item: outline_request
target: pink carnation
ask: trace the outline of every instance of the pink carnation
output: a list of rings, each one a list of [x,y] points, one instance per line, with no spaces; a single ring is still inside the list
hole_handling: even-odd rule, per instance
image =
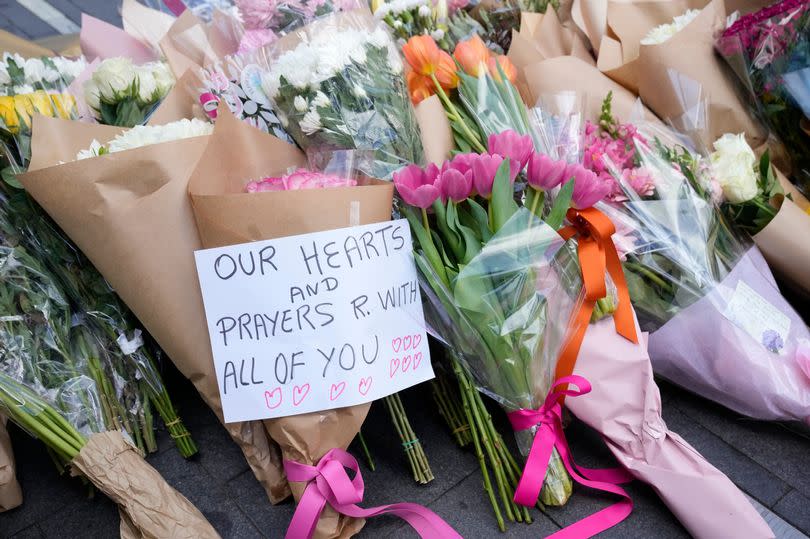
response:
[[[641,197],[648,197],[653,195],[655,191],[655,183],[653,177],[649,171],[642,167],[623,170],[621,179],[623,183],[631,188]]]
[[[329,188],[352,187],[357,185],[357,180],[344,178],[337,176],[325,174],[304,169],[300,169],[288,175],[281,177],[271,177],[265,178],[259,181],[252,181],[247,184],[245,189],[248,193],[272,191],[284,191]]]

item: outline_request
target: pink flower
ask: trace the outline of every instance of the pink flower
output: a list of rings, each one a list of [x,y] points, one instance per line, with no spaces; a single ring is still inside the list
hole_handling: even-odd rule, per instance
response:
[[[473,180],[475,191],[480,195],[486,198],[490,196],[492,189],[496,173],[504,158],[500,155],[481,154],[472,164]],[[514,182],[517,172],[513,173],[510,166],[510,181]]]
[[[269,29],[259,28],[257,29],[247,29],[241,38],[237,52],[237,54],[241,54],[257,50],[276,41],[277,37],[275,33]]]
[[[352,187],[357,185],[357,181],[353,179],[329,175],[304,169],[300,169],[284,177],[271,177],[265,178],[259,181],[251,181],[245,186],[245,191],[249,193],[272,191],[282,191],[312,189],[346,187]]]
[[[472,170],[473,163],[479,158],[479,154],[473,153],[463,153],[457,154],[450,161],[446,161],[443,166],[443,169],[447,167],[457,170],[463,174],[466,174],[467,172]]]
[[[445,168],[441,173],[436,182],[437,188],[438,186],[443,201],[449,199],[455,202],[461,202],[469,197],[472,191],[473,183],[473,172],[469,169],[465,174],[453,168]]]
[[[588,170],[579,164],[571,164],[566,167],[563,181],[568,181],[573,178],[574,184],[572,199],[573,206],[578,209],[584,209],[592,206],[607,196],[610,191],[610,186],[599,178],[594,172]]]
[[[271,191],[282,191],[286,190],[283,178],[266,178],[260,181],[251,181],[246,186],[246,192],[251,193]]]
[[[539,190],[549,190],[555,188],[563,181],[563,177],[566,167],[566,163],[561,160],[554,160],[545,154],[533,153],[529,160],[527,174],[527,179],[529,184]]]
[[[393,174],[393,182],[399,194],[406,203],[412,206],[425,209],[431,206],[435,200],[439,198],[440,194],[439,188],[435,185],[439,172],[438,167],[431,163],[425,170],[416,165],[410,165]]]
[[[447,5],[448,3],[448,8],[450,15],[460,9],[462,9],[468,6],[471,0],[448,0]]]
[[[522,136],[512,130],[508,130],[498,134],[490,135],[488,139],[488,150],[490,154],[496,154],[506,158],[510,158],[510,166],[512,169],[512,175],[515,176],[525,168],[533,150],[533,143],[531,138],[528,134]]]
[[[276,0],[235,0],[234,2],[238,9],[245,24],[245,27],[249,29],[260,29],[270,27],[273,19],[277,14]]]
[[[622,170],[621,180],[625,185],[629,185],[640,197],[647,197],[653,195],[655,191],[655,183],[653,177],[649,171],[642,167]]]

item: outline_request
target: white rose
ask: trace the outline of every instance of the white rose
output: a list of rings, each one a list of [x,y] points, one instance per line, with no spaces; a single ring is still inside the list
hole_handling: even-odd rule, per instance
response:
[[[133,84],[136,73],[136,69],[130,59],[118,57],[104,60],[93,74],[92,78],[95,82],[99,90],[101,97],[110,101],[117,101],[125,94]]]
[[[29,84],[35,84],[41,82],[45,76],[46,67],[43,61],[38,58],[31,58],[24,61],[23,69],[26,81]]]
[[[719,183],[726,199],[732,203],[741,203],[753,199],[758,193],[756,163],[756,157],[753,151],[747,143],[744,134],[726,134],[714,142],[714,151],[710,156],[715,178]]]
[[[158,91],[159,91],[161,97],[163,97],[171,90],[175,83],[175,80],[173,75],[165,63],[160,62],[156,64],[152,64],[153,71],[152,73],[156,82]]]
[[[84,97],[86,104],[91,108],[95,110],[100,110],[101,106],[99,89],[93,79],[86,80],[83,85]]]
[[[302,112],[306,111],[308,109],[308,105],[306,99],[299,95],[295,97],[294,102],[294,106],[297,111]]]
[[[138,100],[143,105],[154,103],[156,97],[159,99],[157,83],[155,78],[149,69],[140,69],[137,74]]]

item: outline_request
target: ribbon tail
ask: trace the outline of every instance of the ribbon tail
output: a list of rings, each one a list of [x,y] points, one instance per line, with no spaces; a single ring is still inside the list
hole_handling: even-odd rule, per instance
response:
[[[464,539],[452,527],[432,511],[418,504],[405,502],[364,509],[354,504],[344,505],[332,505],[337,512],[355,518],[369,518],[386,514],[394,515],[406,521],[417,533],[421,539]]]
[[[607,250],[606,257],[607,270],[612,279],[617,290],[618,300],[617,308],[613,315],[614,319],[614,323],[617,333],[635,344],[639,344],[629,291],[622,266],[615,248]]]
[[[303,495],[300,500],[285,535],[285,539],[300,539],[304,538],[309,539],[314,536],[315,531],[319,517],[326,504],[326,500],[319,490],[314,481],[307,485]]]
[[[513,498],[516,503],[528,507],[534,506],[537,502],[544,482],[556,435],[548,425],[542,424],[536,432],[523,472],[518,484]]]

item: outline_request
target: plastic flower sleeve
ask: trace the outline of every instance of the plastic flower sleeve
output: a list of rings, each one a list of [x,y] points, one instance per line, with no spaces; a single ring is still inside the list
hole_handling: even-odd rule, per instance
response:
[[[366,9],[366,4],[360,0],[233,0],[247,30],[268,30],[278,35],[285,35],[296,30],[317,18],[344,11],[349,11],[357,9]]]
[[[800,367],[801,345],[810,339],[806,325],[782,296],[759,252],[745,235],[728,224],[718,209],[697,190],[705,188],[700,176],[706,172],[699,159],[681,147],[664,145],[657,137],[636,144],[637,165],[653,178],[655,193],[643,196],[636,191],[629,176],[613,168],[612,173],[620,184],[625,199],[601,204],[600,208],[613,219],[622,238],[620,245],[625,257],[623,264],[632,299],[643,328],[650,331],[649,351],[656,372],[674,382],[743,414],[761,419],[807,421],[810,416],[810,380]]]
[[[332,15],[316,21],[280,39],[273,47],[271,68],[264,78],[263,86],[286,130],[303,150],[374,150],[376,155],[372,170],[364,171],[371,177],[386,178],[407,163],[421,163],[424,159],[419,131],[403,75],[403,65],[394,41],[382,24],[377,22],[365,11],[357,11]]]
[[[557,232],[535,217],[526,209],[520,209],[466,266],[445,285],[422,253],[415,254],[425,301],[425,318],[430,330],[466,368],[481,391],[496,400],[508,411],[538,408],[543,402],[553,382],[557,358],[569,330],[569,320],[578,304],[579,270],[575,259]],[[570,481],[555,453],[546,480],[546,488],[556,491],[570,489]],[[527,455],[533,435],[532,431],[517,434],[520,450]]]
[[[534,140],[538,150],[554,159],[563,160],[570,163],[582,163],[582,130],[584,123],[587,95],[573,91],[567,91],[550,94],[544,94],[539,97],[536,107],[529,111],[529,122]]]

